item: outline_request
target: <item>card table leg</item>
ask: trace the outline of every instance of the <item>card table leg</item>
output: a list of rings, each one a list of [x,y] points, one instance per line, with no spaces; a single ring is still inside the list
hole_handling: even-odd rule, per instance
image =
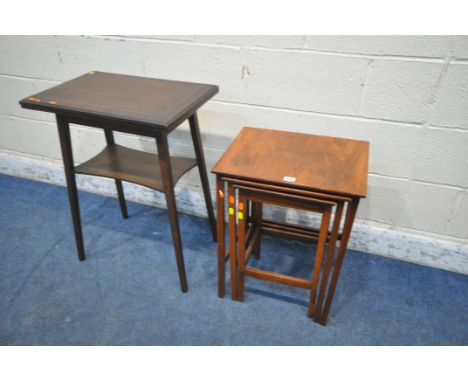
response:
[[[121,212],[123,218],[126,219],[128,218],[128,215],[126,203],[123,190],[122,181],[118,179],[114,179],[115,181],[116,188]],[[108,145],[110,146],[115,144],[114,136],[112,130],[104,129],[105,136],[107,144]]]
[[[76,183],[73,157],[69,123],[65,119],[63,116],[57,114],[56,117],[60,141],[63,160],[70,206],[74,229],[75,237],[79,261],[85,261],[85,256],[79,206],[79,202]]]
[[[166,134],[161,134],[156,140],[160,165],[161,175],[166,200],[169,219],[170,223],[179,277],[181,289],[184,293],[188,291],[188,287],[187,282],[182,248],[179,224],[176,203],[170,158],[169,154],[167,136]]]
[[[211,196],[207,173],[200,132],[197,115],[195,112],[189,119],[190,129],[198,166],[200,176],[208,215],[213,239],[216,243],[217,238],[216,235],[216,223]]]

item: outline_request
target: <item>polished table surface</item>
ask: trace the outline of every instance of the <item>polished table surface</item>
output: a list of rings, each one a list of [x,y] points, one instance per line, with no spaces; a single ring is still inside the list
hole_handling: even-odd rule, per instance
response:
[[[100,117],[113,121],[136,123],[159,130],[170,131],[176,127],[209,99],[218,92],[218,86],[213,85],[184,82],[92,71],[86,74],[21,100],[20,104],[25,108],[72,115]]]
[[[217,178],[217,210],[219,218],[225,215],[225,200],[228,208],[229,245],[226,249],[224,219],[217,218],[218,240],[218,296],[225,297],[225,262],[230,259],[231,298],[243,301],[245,276],[311,289],[307,313],[317,322],[325,326],[360,199],[366,196],[369,147],[368,141],[363,141],[267,129],[244,127],[212,169]],[[312,279],[306,280],[246,266],[251,253],[259,259],[262,233],[304,241],[317,244]],[[263,218],[263,204],[272,204],[290,208],[310,210],[321,206],[321,223],[319,229],[271,220]],[[305,197],[309,202],[301,204]]]
[[[85,255],[75,174],[82,174],[114,178],[122,215],[125,220],[128,216],[122,181],[127,181],[156,189],[165,193],[181,288],[184,293],[188,290],[184,263],[174,187],[179,178],[194,166],[198,167],[213,238],[216,242],[216,223],[211,198],[197,115],[196,111],[218,91],[218,86],[206,84],[202,84],[91,71],[81,76],[39,93],[20,100],[21,107],[55,113],[58,128],[79,260],[85,260]],[[75,167],[70,130],[70,124],[84,125],[103,129],[106,145],[98,155]],[[196,158],[188,158],[169,156],[168,134],[188,118]],[[115,131],[155,138],[158,155],[132,149],[116,144],[113,133]]]
[[[212,169],[212,173],[294,188],[317,191],[349,196],[365,197],[367,190],[369,143],[364,141],[275,130],[244,127],[225,153]]]

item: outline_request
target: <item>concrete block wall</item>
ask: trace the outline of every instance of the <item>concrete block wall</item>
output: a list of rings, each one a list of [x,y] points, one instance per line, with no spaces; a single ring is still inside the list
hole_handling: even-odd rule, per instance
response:
[[[0,41],[0,150],[20,155],[32,155],[41,160],[60,160],[60,152],[54,119],[49,114],[24,110],[17,105],[20,98],[92,70],[104,71],[217,84],[220,88],[219,94],[202,109],[199,114],[208,166],[212,166],[244,125],[368,140],[371,144],[369,194],[360,207],[358,217],[367,224],[376,224],[387,229],[407,231],[464,245],[468,244],[468,36],[37,36],[1,36]],[[76,161],[80,162],[99,151],[104,145],[103,133],[91,128],[75,127],[73,136]],[[185,123],[170,138],[172,153],[194,156],[187,127]],[[131,147],[155,152],[152,140],[119,134],[117,141]],[[201,193],[197,172],[193,171],[181,180],[179,185]]]

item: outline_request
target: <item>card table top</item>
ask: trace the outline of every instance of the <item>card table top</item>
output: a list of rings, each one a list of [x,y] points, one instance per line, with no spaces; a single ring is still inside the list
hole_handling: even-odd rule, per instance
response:
[[[169,132],[194,113],[201,106],[218,92],[218,86],[205,84],[167,80],[91,71],[81,76],[21,100],[20,105],[25,108],[93,119],[102,119],[124,123],[127,122]]]

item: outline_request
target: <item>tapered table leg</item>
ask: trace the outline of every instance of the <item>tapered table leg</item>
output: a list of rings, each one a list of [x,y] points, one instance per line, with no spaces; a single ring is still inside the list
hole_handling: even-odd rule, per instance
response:
[[[123,188],[121,180],[115,179],[114,178],[115,182],[116,188],[122,216],[125,220],[126,219],[128,218],[128,214],[124,194]],[[105,129],[104,131],[107,144],[111,146],[115,144],[113,133],[113,132],[114,131]]]
[[[359,198],[355,198],[348,206],[341,240],[331,279],[329,289],[326,298],[324,307],[322,314],[321,312],[320,324],[325,325],[326,323],[336,286],[339,276],[344,257],[347,247],[348,242],[351,232],[354,220],[359,203]]]
[[[227,189],[228,199],[228,221],[229,243],[230,276],[231,292],[231,297],[234,301],[238,299],[238,283],[237,260],[237,249],[236,226],[236,218],[235,213],[236,209],[235,202],[235,195],[234,190],[232,184],[228,183]]]
[[[76,184],[72,149],[69,123],[60,115],[56,115],[56,119],[57,123],[65,172],[70,206],[74,228],[75,237],[79,260],[84,262],[85,256],[81,223],[79,208],[79,203]]]
[[[170,223],[175,253],[181,288],[182,292],[187,292],[188,290],[182,247],[179,226],[174,189],[174,185],[168,147],[167,134],[162,134],[156,139],[161,172],[169,219]]]
[[[317,301],[313,318],[317,323],[320,319],[322,309],[323,301],[327,287],[330,270],[331,270],[335,253],[336,243],[338,238],[340,227],[341,220],[344,204],[343,202],[339,202],[337,205],[333,222],[332,230],[328,244],[327,253],[325,263],[323,269]]]
[[[220,176],[217,176],[217,188],[216,192],[217,198],[217,236],[218,258],[218,296],[223,299],[225,295],[225,264],[226,258],[225,249],[225,210],[224,203],[225,199],[224,188],[224,183]]]
[[[316,253],[310,291],[310,295],[308,307],[308,313],[309,317],[313,317],[316,310],[315,301],[316,294],[317,288],[322,266],[322,260],[326,242],[327,238],[329,224],[331,212],[329,208],[323,213],[322,217],[322,221],[319,233],[319,236],[316,249]]]
[[[193,142],[202,186],[207,210],[211,229],[212,233],[213,239],[216,243],[217,238],[216,235],[216,222],[214,214],[212,201],[210,191],[204,155],[203,152],[202,143],[198,121],[197,115],[195,112],[189,119],[189,123]]]
[[[245,265],[245,241],[247,226],[246,221],[248,216],[247,213],[247,202],[244,196],[239,195],[238,206],[238,219],[239,223],[238,230],[238,251],[237,255],[238,273],[238,301],[244,301],[244,295],[245,277],[244,273]]]

